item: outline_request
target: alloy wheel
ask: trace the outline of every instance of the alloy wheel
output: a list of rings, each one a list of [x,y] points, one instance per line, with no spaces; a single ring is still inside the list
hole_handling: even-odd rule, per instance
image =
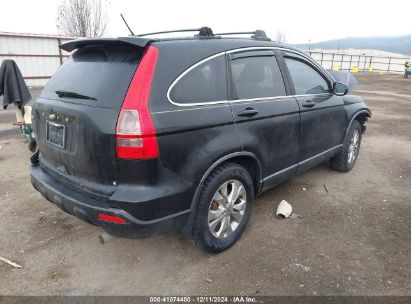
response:
[[[239,226],[244,216],[247,202],[247,197],[245,188],[242,182],[234,179],[223,183],[215,193],[210,203],[208,215],[208,224],[211,234],[215,237],[221,239],[226,238],[232,234]]]
[[[350,165],[354,162],[358,154],[359,148],[359,141],[360,135],[358,129],[355,129],[351,138],[351,140],[348,151],[348,160],[347,160]]]

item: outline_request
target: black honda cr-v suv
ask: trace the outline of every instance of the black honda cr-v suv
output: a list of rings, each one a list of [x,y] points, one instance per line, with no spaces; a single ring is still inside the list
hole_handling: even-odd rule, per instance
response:
[[[158,39],[134,36],[112,39],[85,39],[64,43],[61,48],[72,53],[47,84],[34,105],[32,115],[39,152],[32,157],[31,178],[33,186],[47,199],[65,211],[102,228],[110,234],[125,237],[145,237],[163,232],[179,231],[189,235],[205,250],[215,252],[228,248],[241,236],[249,220],[254,199],[261,192],[323,161],[330,160],[331,168],[344,172],[352,169],[358,156],[364,124],[371,112],[360,97],[347,95],[347,86],[335,81],[325,70],[306,54],[292,47],[270,41],[262,31],[256,31],[251,38],[237,38],[214,34],[207,28],[202,28],[199,34],[188,38]]]

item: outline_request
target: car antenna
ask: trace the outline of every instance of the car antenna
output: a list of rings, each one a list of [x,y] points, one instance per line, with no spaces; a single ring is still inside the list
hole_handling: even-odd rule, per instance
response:
[[[123,15],[124,14],[120,14],[120,15],[124,22],[130,32],[133,37],[134,35],[134,33],[133,32],[126,21]]]

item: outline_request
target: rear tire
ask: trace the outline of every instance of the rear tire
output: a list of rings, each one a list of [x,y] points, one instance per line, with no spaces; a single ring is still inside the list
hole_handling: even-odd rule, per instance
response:
[[[254,200],[254,189],[253,182],[247,170],[239,164],[233,163],[228,163],[219,166],[209,175],[204,183],[200,194],[194,221],[193,234],[193,238],[196,244],[205,251],[216,253],[226,250],[236,242],[240,237],[245,229],[250,217],[252,204]]]
[[[359,154],[360,147],[362,136],[361,132],[362,130],[360,123],[355,119],[352,123],[350,128],[347,133],[343,143],[343,147],[342,151],[337,154],[337,155],[330,159],[330,167],[334,170],[341,172],[347,172],[351,170],[354,166]]]

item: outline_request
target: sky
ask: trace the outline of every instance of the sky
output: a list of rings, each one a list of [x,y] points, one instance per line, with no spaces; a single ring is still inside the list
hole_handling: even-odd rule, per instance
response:
[[[130,0],[111,0],[109,4],[109,21],[106,32],[106,36],[111,37],[129,35],[128,31],[119,15],[123,13],[134,33],[142,33],[172,29],[193,28],[208,26],[215,32],[250,31],[262,29],[274,40],[277,36],[278,30],[286,34],[288,43],[313,43],[326,40],[350,37],[373,36],[397,36],[411,34],[411,0],[374,1],[356,0],[311,0],[305,1],[287,0],[276,1],[256,0],[251,1],[215,0],[198,1],[190,0],[150,0],[146,1]],[[57,10],[60,0],[0,0],[0,31],[25,33],[52,34],[58,33],[55,23]]]

